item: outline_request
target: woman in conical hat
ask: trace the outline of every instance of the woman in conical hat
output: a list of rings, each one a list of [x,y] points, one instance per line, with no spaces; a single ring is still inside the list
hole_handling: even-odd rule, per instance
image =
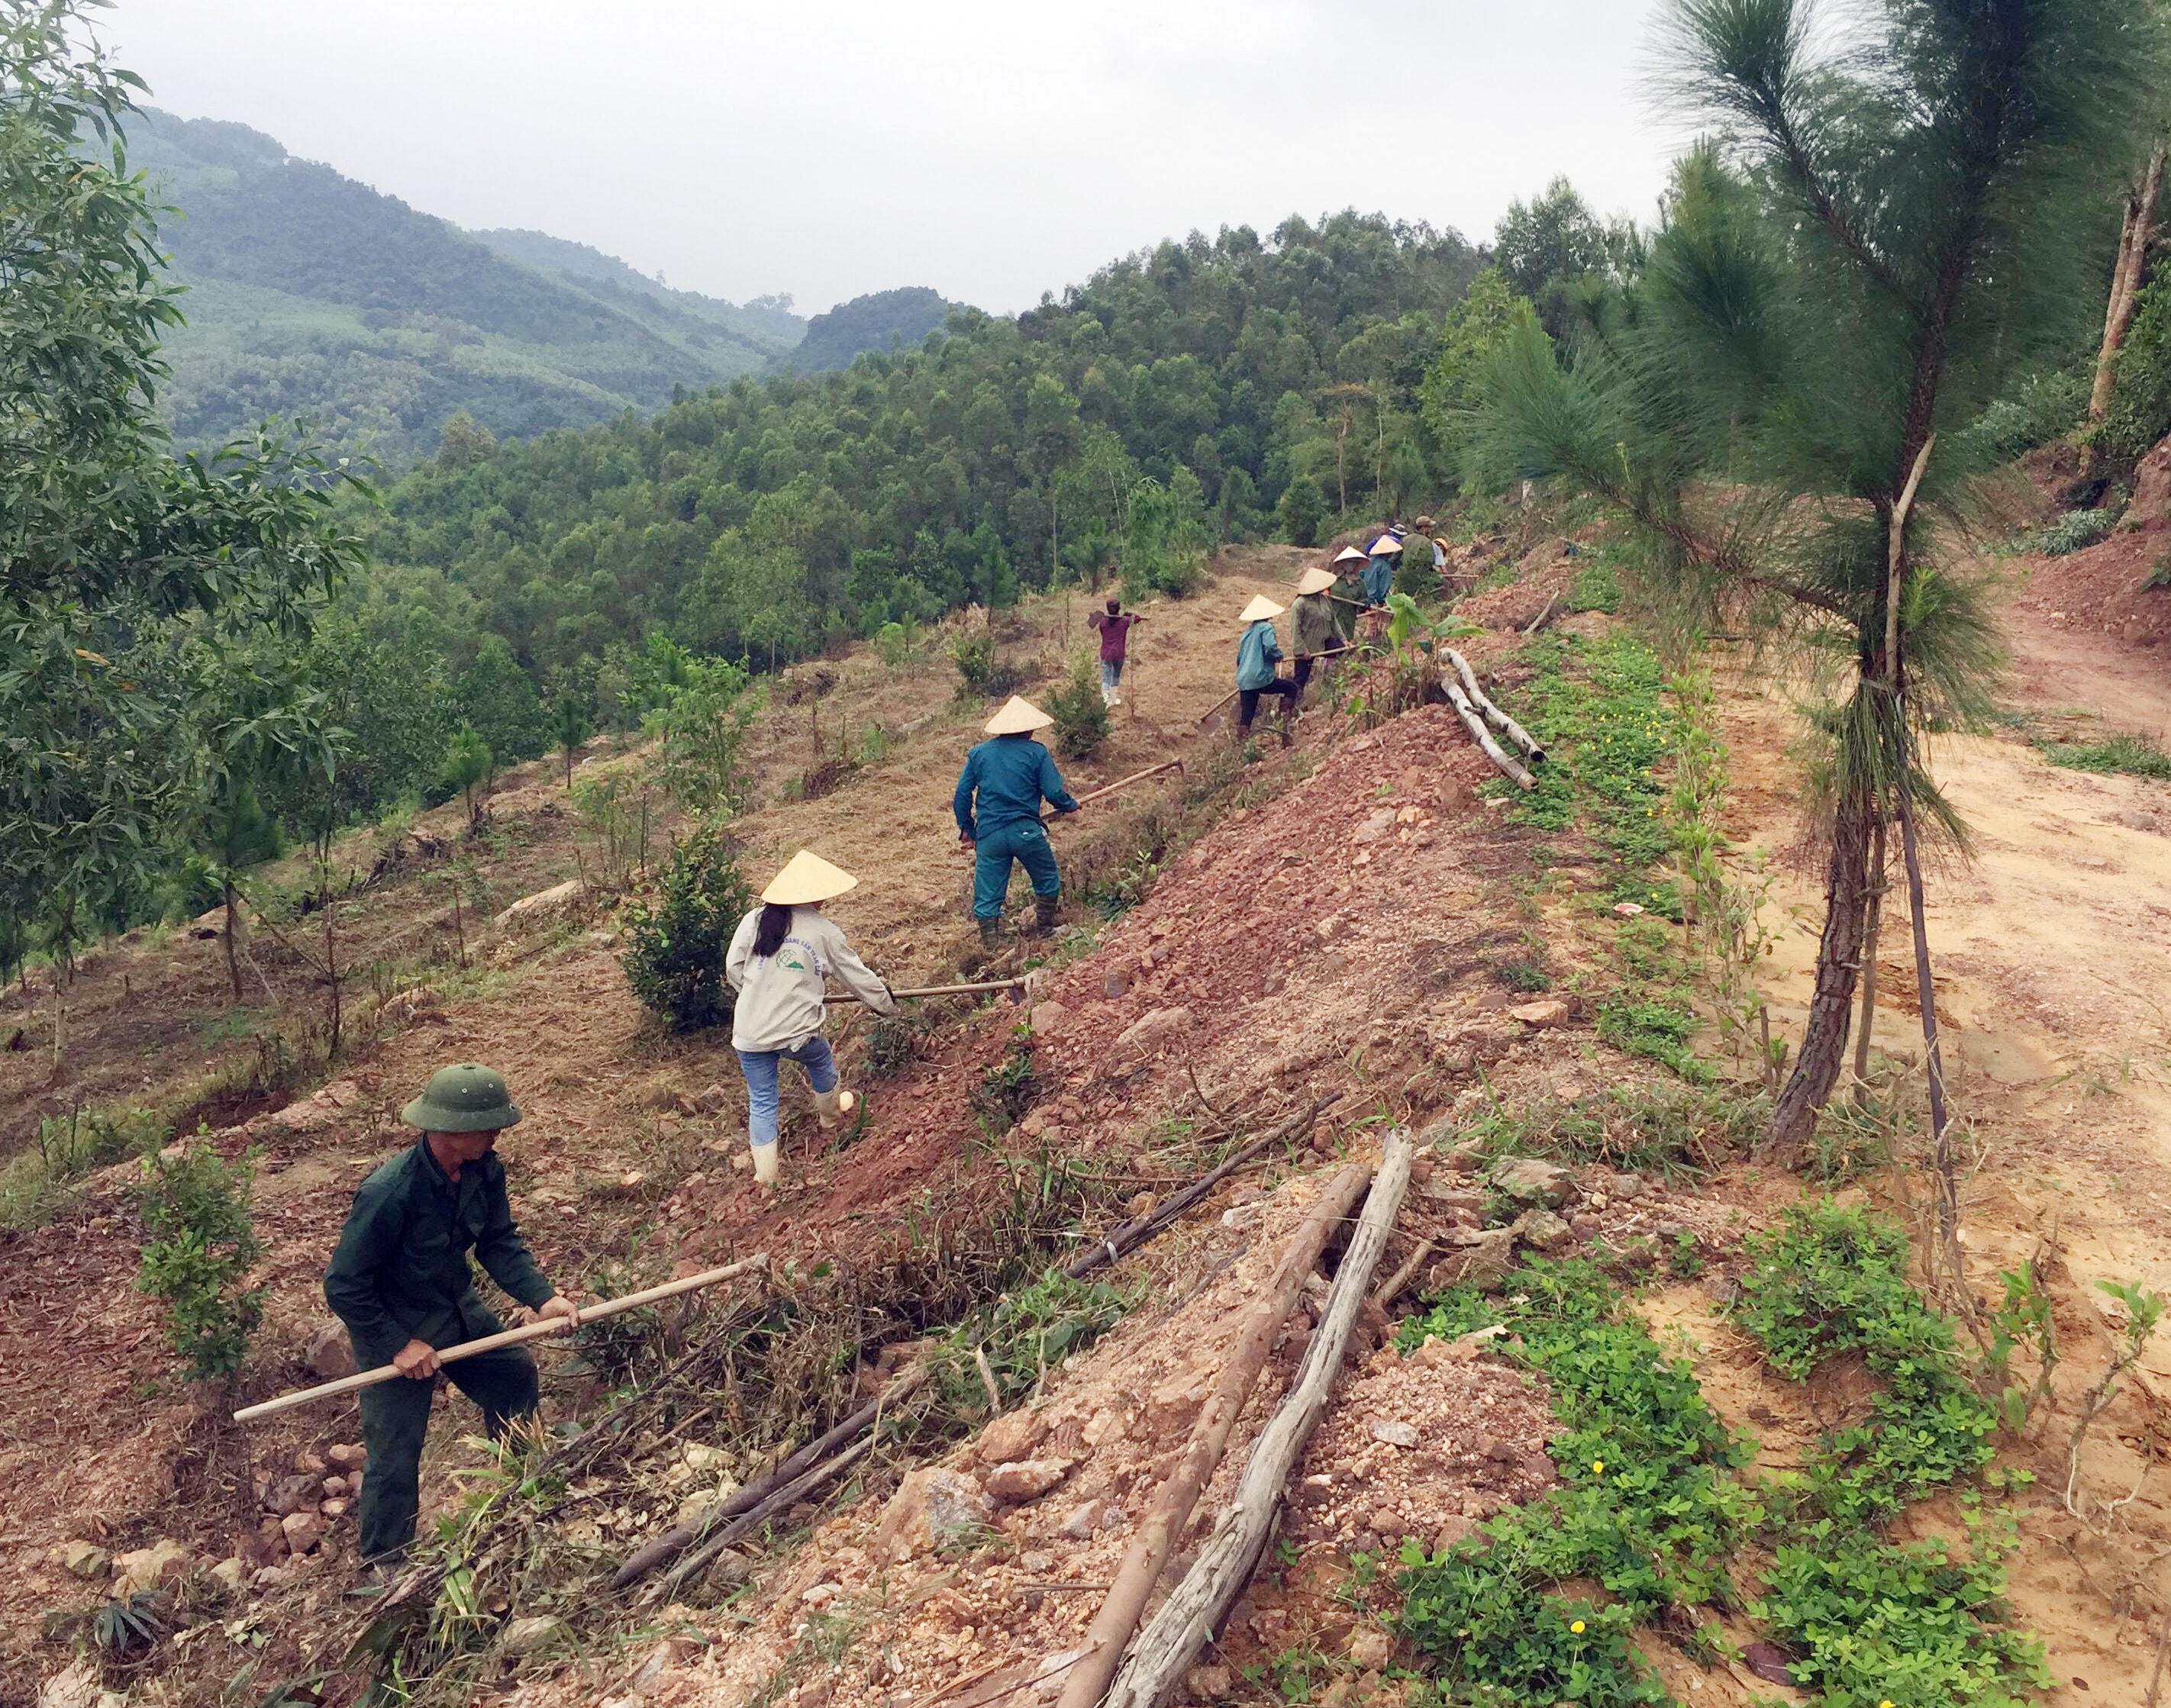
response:
[[[1344,650],[1349,640],[1341,618],[1341,609],[1330,595],[1339,579],[1330,569],[1315,568],[1306,570],[1298,583],[1297,596],[1292,604],[1292,624],[1295,653],[1294,680],[1300,696],[1307,686],[1317,658]]]
[[[1078,810],[1048,748],[1030,738],[1034,731],[1053,725],[1053,719],[1021,697],[1014,696],[983,726],[989,739],[969,749],[953,794],[953,811],[962,847],[974,853],[973,912],[984,946],[993,950],[1002,943],[1002,912],[1014,862],[1025,867],[1035,896],[1037,934],[1045,939],[1054,934],[1062,888],[1059,870],[1040,814],[1043,800],[1064,813]]]
[[[1360,579],[1367,604],[1373,607],[1383,606],[1392,586],[1395,568],[1402,549],[1402,542],[1391,533],[1382,533],[1372,543]]]
[[[786,1056],[804,1066],[811,1079],[819,1125],[828,1132],[855,1113],[855,1095],[841,1088],[833,1057],[822,1032],[826,1016],[825,978],[834,973],[850,993],[885,1016],[898,1012],[888,986],[854,953],[839,927],[822,913],[823,904],[855,886],[857,879],[807,849],[796,853],[760,894],[761,904],[742,918],[727,952],[724,973],[736,994],[732,1037],[748,1087],[749,1142],[758,1183],[772,1187],[778,1181],[779,1059]]]
[[[1240,742],[1248,737],[1262,693],[1282,698],[1286,707],[1278,730],[1285,747],[1292,740],[1290,724],[1295,715],[1300,692],[1296,683],[1279,677],[1276,667],[1283,657],[1273,621],[1285,608],[1261,595],[1247,604],[1239,618],[1245,626],[1238,643],[1236,676],[1239,709],[1236,732]]]

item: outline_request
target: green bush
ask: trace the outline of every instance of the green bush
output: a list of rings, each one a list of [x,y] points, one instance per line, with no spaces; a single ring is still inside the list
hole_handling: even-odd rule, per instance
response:
[[[1320,533],[1327,518],[1328,505],[1317,483],[1307,476],[1300,476],[1289,483],[1275,508],[1278,531],[1292,543],[1304,548],[1319,544]]]
[[[959,675],[964,695],[988,699],[1001,698],[1015,692],[1022,682],[1022,674],[1014,667],[998,660],[994,639],[990,630],[984,629],[961,633],[951,644],[951,656]]]
[[[1081,652],[1074,659],[1064,684],[1047,699],[1046,709],[1053,720],[1059,750],[1072,758],[1088,758],[1108,736],[1111,724],[1109,711],[1101,693],[1096,660],[1091,653]]]
[[[2134,317],[2117,360],[2112,403],[2101,432],[2101,442],[2115,456],[2135,459],[2142,455],[2171,428],[2171,281],[2158,279],[2139,293]]]
[[[2013,552],[2066,556],[2095,544],[2109,535],[2119,518],[2116,511],[2108,509],[2084,509],[2064,512],[2036,529],[2017,537],[2011,544]]]
[[[265,1288],[244,1286],[245,1277],[263,1250],[250,1225],[249,1212],[254,1169],[246,1156],[228,1164],[207,1143],[198,1142],[172,1162],[158,1154],[146,1159],[147,1181],[139,1203],[147,1233],[137,1286],[164,1305],[169,1342],[197,1380],[231,1375],[244,1361],[249,1335],[259,1320]]]
[[[636,900],[626,911],[628,946],[622,962],[635,999],[678,1033],[728,1024],[733,1010],[733,995],[723,976],[723,961],[732,935],[758,899],[737,867],[729,838],[720,826],[703,826],[676,846],[663,875],[658,900],[653,909]]]

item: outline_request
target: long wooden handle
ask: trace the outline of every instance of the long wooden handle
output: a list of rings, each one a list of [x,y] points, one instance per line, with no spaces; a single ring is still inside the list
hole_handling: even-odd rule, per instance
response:
[[[1022,987],[1027,982],[1021,978],[975,983],[962,983],[897,990],[890,993],[894,999],[922,998],[1005,990]],[[857,1001],[857,997],[849,993],[825,993],[823,1000],[827,1004]]]
[[[767,1256],[759,1256],[580,1309],[575,1319],[549,1318],[442,1349],[437,1354],[440,1365],[558,1333],[660,1300],[701,1288],[767,1266]],[[396,1379],[406,1379],[396,1365],[388,1364],[244,1408],[233,1414],[234,1422],[244,1422]]]
[[[1182,769],[1184,762],[1178,759],[1166,762],[1126,777],[1079,798],[1077,806],[1081,807],[1145,779],[1171,769]],[[1062,815],[1053,813],[1043,814],[1043,822],[1048,822]]]

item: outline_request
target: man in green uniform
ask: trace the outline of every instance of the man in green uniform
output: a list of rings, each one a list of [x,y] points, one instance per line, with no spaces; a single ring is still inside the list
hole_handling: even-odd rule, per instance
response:
[[[360,1186],[324,1282],[327,1302],[347,1327],[360,1369],[395,1364],[405,1378],[365,1389],[360,1397],[367,1465],[359,1503],[359,1549],[365,1561],[389,1565],[402,1557],[416,1527],[420,1459],[439,1365],[437,1349],[496,1333],[504,1326],[476,1293],[467,1257],[469,1249],[505,1292],[542,1316],[577,1320],[576,1308],[544,1277],[514,1225],[496,1143],[500,1131],[521,1119],[500,1073],[472,1063],[442,1068],[401,1116],[422,1133],[412,1148],[374,1170]],[[539,1400],[536,1366],[524,1348],[512,1346],[442,1366],[449,1379],[480,1406],[490,1436],[501,1439],[513,1422],[533,1416]]]
[[[1340,583],[1332,570],[1316,568],[1305,572],[1291,608],[1295,657],[1294,679],[1301,695],[1312,675],[1316,660],[1346,649],[1350,644],[1348,627],[1343,614],[1349,602],[1337,600],[1333,591]]]

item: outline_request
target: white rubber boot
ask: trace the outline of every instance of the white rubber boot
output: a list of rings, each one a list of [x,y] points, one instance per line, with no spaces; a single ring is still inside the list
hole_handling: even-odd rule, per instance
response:
[[[851,1118],[857,1106],[857,1095],[839,1086],[828,1092],[815,1091],[813,1095],[818,1123],[824,1132],[834,1131],[840,1123]]]
[[[778,1183],[780,1143],[774,1143],[767,1144],[749,1144],[756,1182],[763,1186],[774,1186]]]

